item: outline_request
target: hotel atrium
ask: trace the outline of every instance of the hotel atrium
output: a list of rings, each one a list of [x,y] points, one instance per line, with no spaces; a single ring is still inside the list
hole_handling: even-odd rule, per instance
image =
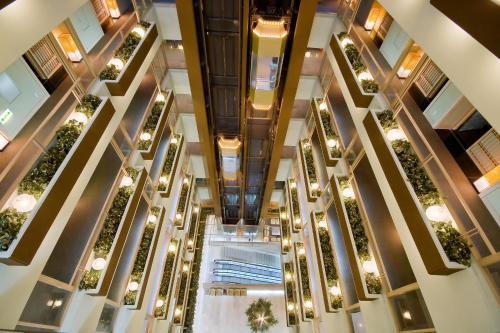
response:
[[[500,33],[500,0],[0,0],[0,171],[0,332],[121,333],[217,333],[221,332],[318,333],[500,333]]]

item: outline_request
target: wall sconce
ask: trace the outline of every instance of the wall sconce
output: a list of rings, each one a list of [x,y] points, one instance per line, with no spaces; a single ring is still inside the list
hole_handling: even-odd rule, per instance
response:
[[[410,75],[412,71],[423,56],[423,51],[418,46],[414,45],[415,46],[412,46],[411,50],[407,55],[404,60],[397,72],[397,76],[401,79],[405,79],[406,78]]]
[[[118,19],[121,15],[120,11],[116,2],[116,0],[106,0],[107,7],[110,13],[110,14],[113,19]]]
[[[36,205],[37,202],[35,197],[33,195],[27,194],[20,194],[13,199],[12,206],[13,208],[22,213],[28,212],[32,210]]]
[[[171,243],[168,248],[168,251],[172,253],[176,251],[177,247],[175,244]]]
[[[129,291],[134,291],[138,290],[139,285],[138,282],[134,281],[133,281],[129,283],[128,288]]]
[[[61,46],[70,60],[70,61],[75,62],[79,62],[82,60],[82,56],[72,36],[68,33],[61,33],[57,38]]]
[[[120,185],[120,187],[127,187],[132,185],[133,184],[133,180],[132,178],[128,176],[124,176],[121,180]]]
[[[155,215],[151,214],[148,217],[148,222],[151,223],[155,223],[157,221],[157,217]]]
[[[159,298],[156,302],[156,304],[155,304],[157,308],[159,308],[163,306],[164,305],[164,301],[160,299]]]
[[[104,269],[106,265],[106,260],[103,258],[97,258],[92,262],[91,267],[96,271],[100,271]]]
[[[373,8],[372,8],[365,23],[364,28],[365,30],[370,31],[374,28],[376,22],[381,12],[380,8],[375,7]]]

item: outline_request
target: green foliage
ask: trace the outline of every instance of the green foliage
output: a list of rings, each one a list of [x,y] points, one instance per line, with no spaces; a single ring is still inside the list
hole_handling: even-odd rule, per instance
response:
[[[186,287],[187,287],[189,275],[189,271],[184,273],[184,270],[181,274],[179,289],[179,292],[177,296],[176,302],[178,307],[182,309],[184,306],[184,299],[187,291],[188,291]],[[175,323],[179,324],[181,318],[176,316],[174,318],[174,323]],[[188,264],[189,262],[184,260],[184,264]]]
[[[300,208],[298,198],[298,193],[296,188],[291,188],[290,191],[291,195],[292,207],[293,216],[294,220],[298,218],[300,218]]]
[[[365,273],[365,280],[368,292],[368,293],[373,294],[380,294],[382,290],[382,287],[380,277],[377,276],[373,273]]]
[[[85,126],[84,124],[74,120],[72,120],[60,127],[56,132],[55,136],[51,141],[48,149],[46,153],[42,154],[28,174],[22,180],[18,186],[17,190],[18,194],[26,194],[33,195],[38,201],[82,132]],[[16,237],[22,225],[28,218],[29,214],[18,212],[13,207],[0,212],[0,251],[6,251],[12,242]],[[85,95],[80,103],[74,110],[86,114],[90,119],[101,102],[99,97],[91,95]]]
[[[302,295],[304,299],[304,303],[308,301],[312,301],[312,293],[310,288],[309,275],[307,260],[305,255],[299,255],[298,258],[299,270],[301,278]],[[305,314],[307,318],[311,319],[314,317],[314,313],[313,308],[305,308],[304,306],[305,310]]]
[[[191,333],[193,332],[192,326],[194,322],[194,318],[196,306],[196,300],[199,284],[199,277],[201,266],[201,262],[203,251],[203,245],[205,233],[205,229],[206,225],[204,222],[201,222],[198,229],[194,257],[193,256],[191,277],[188,296],[185,312],[184,332]],[[212,211],[208,209],[202,209],[201,215],[200,217],[201,221],[205,221],[206,217],[205,215]]]
[[[39,199],[54,176],[67,155],[78,138],[84,127],[82,123],[72,120],[57,130],[55,138],[50,145],[47,153],[43,154],[34,167],[26,177],[24,177],[18,187],[18,193],[24,193],[33,195],[35,198]]]
[[[317,178],[316,171],[314,163],[314,159],[312,149],[312,145],[310,141],[311,140],[305,139],[301,141],[304,157],[305,163],[305,167],[309,181],[309,187],[312,183],[316,183],[320,184]],[[318,190],[314,190],[310,189],[312,195],[318,197],[321,195],[321,191],[318,187]],[[306,143],[310,144],[308,146],[304,146],[305,142]]]
[[[79,284],[79,289],[82,290],[94,289],[98,287],[97,286],[101,272],[95,270],[91,268],[90,270],[85,270]]]
[[[189,190],[191,185],[189,181],[189,183],[183,183],[182,186],[177,206],[176,214],[181,214],[183,219],[179,220],[175,219],[174,225],[179,226],[181,226],[182,222],[184,219],[184,215],[188,198]],[[189,179],[189,175],[186,175],[186,179]]]
[[[287,238],[290,243],[290,235],[289,222],[288,218],[283,219],[280,214],[281,235],[282,241]],[[288,252],[289,248],[289,245],[283,245],[283,251]],[[280,212],[285,212],[285,207],[281,207],[280,210]]]
[[[143,128],[143,133],[148,133],[152,136],[155,131],[162,112],[163,106],[164,108],[165,102],[163,101],[156,101],[152,108],[151,114],[149,115]],[[147,150],[151,144],[153,140],[140,140],[138,148],[140,150]]]
[[[321,110],[319,111],[322,124],[324,129],[326,140],[331,140],[329,139],[338,140],[338,136],[335,133],[333,129],[330,114],[327,110]],[[328,147],[329,153],[332,159],[333,158],[340,158],[341,156],[341,152],[338,148],[334,147],[332,148]]]
[[[294,282],[293,280],[288,280],[290,281],[285,280],[285,289],[287,300],[287,301],[295,304]],[[288,320],[290,325],[296,325],[298,322],[296,312],[295,310],[291,311],[290,312],[287,308]],[[293,275],[292,266],[290,262],[286,262],[288,263],[284,263],[284,267],[285,273],[289,273],[289,274]]]
[[[342,308],[342,296],[338,295],[340,296],[331,296],[330,301],[332,308],[336,310]]]
[[[366,66],[362,62],[361,57],[359,52],[353,44],[349,44],[344,47],[344,51],[356,75],[358,75],[362,72],[367,70]],[[379,89],[378,84],[373,80],[361,80],[360,83],[362,88],[365,93],[377,93]],[[344,32],[339,34],[338,33],[339,40],[342,41],[348,34]]]
[[[93,247],[96,257],[101,257],[105,258],[111,249],[112,245],[120,224],[123,215],[127,206],[129,199],[133,192],[133,186],[124,186],[120,187],[112,202],[111,206],[108,210],[104,223],[97,240]],[[139,172],[132,168],[127,168],[126,170],[129,176],[135,181]]]
[[[444,204],[437,189],[427,173],[420,160],[409,142],[405,140],[397,140],[392,142],[392,147],[406,175],[420,202],[425,209],[433,205],[440,205]],[[433,222],[432,226],[449,260],[459,263],[465,266],[470,266],[471,260],[471,256],[470,245],[452,225],[448,222]],[[380,124],[386,132],[391,129],[396,128],[400,128],[391,110],[387,110],[377,114]]]
[[[177,143],[174,143],[170,142],[168,148],[164,164],[162,171],[162,176],[167,177],[167,182],[170,182],[170,178],[177,151],[179,147],[181,136],[179,135],[173,134],[172,137],[177,139]],[[166,191],[167,187],[167,184],[159,183],[158,187],[158,191]]]
[[[247,316],[247,324],[252,332],[267,332],[271,327],[276,325],[278,322],[274,316],[271,308],[273,303],[263,298],[259,298],[259,299],[253,302],[246,311],[245,313]]]
[[[162,307],[155,307],[155,314],[154,312],[155,317],[161,317],[165,315],[166,307],[168,300],[166,300],[169,291],[170,285],[170,281],[174,271],[175,267],[174,268],[175,259],[178,253],[178,249],[174,252],[167,251],[167,254],[164,267],[158,295],[159,295],[159,299],[166,301]],[[171,243],[179,247],[179,242],[176,240],[171,240]]]
[[[194,241],[196,228],[197,222],[197,213],[192,212],[191,215],[188,233],[188,239]],[[193,249],[194,247],[195,243],[194,245],[193,243]]]
[[[129,59],[134,51],[137,47],[141,40],[140,35],[134,32],[130,32],[122,44],[119,48],[115,53],[114,57],[118,58],[123,61],[125,65]],[[107,64],[104,70],[100,74],[100,80],[116,80],[120,73],[120,70],[117,69],[116,66]],[[141,22],[138,24],[146,29],[150,24],[146,22]]]
[[[340,41],[341,41],[346,37],[348,36],[347,32],[342,32],[337,35]]]
[[[470,247],[468,243],[456,229],[450,223],[446,222],[433,222],[432,226],[449,260],[463,265],[469,267],[471,264],[471,252]]]
[[[13,208],[8,208],[0,212],[0,251],[7,251],[10,245],[17,235],[22,225],[25,221],[27,219],[28,213],[24,213],[20,212]]]

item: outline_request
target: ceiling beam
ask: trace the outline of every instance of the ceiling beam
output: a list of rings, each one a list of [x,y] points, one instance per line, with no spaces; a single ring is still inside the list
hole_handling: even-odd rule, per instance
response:
[[[284,143],[291,115],[306,50],[316,10],[317,0],[302,0],[300,4],[293,38],[293,42],[281,102],[277,124],[275,138],[272,149],[271,159],[265,184],[265,188],[261,210],[261,217],[266,217],[281,157],[281,153]]]
[[[208,171],[208,181],[211,191],[212,199],[216,216],[221,216],[221,209],[219,197],[218,177],[215,158],[214,139],[208,127],[208,123],[201,67],[201,62],[199,53],[194,6],[192,1],[177,0],[176,3],[178,17],[181,33],[184,51],[192,97],[197,128],[206,162]]]

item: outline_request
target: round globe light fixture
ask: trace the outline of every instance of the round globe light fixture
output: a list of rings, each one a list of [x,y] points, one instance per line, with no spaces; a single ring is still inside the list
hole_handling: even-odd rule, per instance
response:
[[[181,220],[182,218],[182,214],[178,213],[175,215],[176,220]]]
[[[196,205],[193,209],[194,213],[196,213],[196,215],[199,211],[199,207],[197,206]]]
[[[355,197],[353,189],[351,187],[347,187],[342,190],[342,195],[347,198],[351,198],[351,199]]]
[[[339,287],[335,285],[330,288],[330,293],[334,296],[339,296],[341,295],[341,291]]]
[[[294,182],[290,182],[290,187],[291,189],[295,189],[296,187],[296,183]]]
[[[147,132],[143,132],[142,134],[141,132],[140,139],[140,140],[144,141],[151,140],[151,134]]]
[[[171,243],[168,248],[168,251],[171,252],[175,252],[177,248],[176,245]]]
[[[281,219],[286,219],[287,218],[287,214],[284,212],[283,211],[280,215]]]
[[[442,205],[431,205],[426,209],[425,213],[429,220],[437,222],[446,222],[452,220],[451,214],[450,213],[446,206]]]
[[[155,223],[157,221],[157,217],[155,215],[151,214],[148,216],[148,222],[153,223]]]
[[[193,246],[194,242],[193,244],[193,240],[189,239],[187,243],[189,247],[190,246]]]
[[[366,260],[368,261],[364,261],[362,265],[363,266],[363,270],[367,273],[374,273],[378,270],[377,269],[375,262],[372,260]]]
[[[85,124],[88,122],[88,118],[87,117],[84,113],[75,111],[70,114],[66,122],[72,121],[72,120]]]
[[[128,288],[129,291],[134,291],[138,290],[139,284],[138,282],[134,281],[133,281],[129,283]]]
[[[144,37],[146,32],[144,28],[139,26],[137,26],[133,28],[132,31],[133,32],[137,34],[141,37],[141,39]]]
[[[337,148],[339,144],[338,141],[339,140],[332,139],[328,139],[327,142],[327,146],[330,148]]]
[[[155,304],[157,308],[162,307],[164,305],[164,301],[160,299],[159,298],[156,302],[156,304]]]
[[[404,132],[401,128],[395,128],[389,130],[386,135],[387,139],[391,142],[399,140],[408,141],[408,140]]]
[[[307,301],[304,303],[305,307],[310,309],[311,307],[312,309],[313,305],[312,301],[308,301],[310,300]]]
[[[311,189],[314,190],[314,191],[319,189],[319,184],[316,182],[312,183],[311,184]]]
[[[295,307],[293,303],[288,303],[287,309],[290,311],[293,311]]]
[[[184,264],[183,267],[183,272],[188,272],[189,268],[189,265],[188,264]]]
[[[373,80],[373,78],[369,71],[364,71],[358,74],[358,79],[359,81],[368,80]]]
[[[324,101],[320,103],[319,108],[322,111],[326,111],[328,109],[327,105],[328,104]]]
[[[121,59],[117,58],[112,58],[108,63],[108,65],[113,66],[118,70],[121,71],[123,69],[124,65],[123,61]]]
[[[353,45],[353,43],[351,39],[349,38],[351,37],[343,37],[345,38],[341,41],[341,45],[344,49],[347,45]]]
[[[325,219],[323,219],[318,222],[318,227],[321,228],[325,229],[327,228],[327,224]]]
[[[301,220],[302,219],[299,218],[295,219],[294,223],[297,225],[300,225],[301,224]]]
[[[162,176],[159,178],[159,182],[163,184],[166,184],[167,182],[167,178],[166,176]]]
[[[23,213],[31,211],[36,205],[37,202],[35,197],[33,195],[27,194],[20,194],[13,199],[12,203],[12,207],[18,211]]]
[[[165,102],[165,96],[161,93],[159,93],[156,97],[155,101],[158,102]]]
[[[298,254],[302,256],[303,255],[305,255],[305,250],[302,246],[298,251]]]
[[[132,178],[128,176],[124,176],[121,180],[120,185],[120,187],[124,187],[131,186],[133,184],[133,180]]]
[[[171,143],[173,144],[177,144],[178,141],[176,137],[172,137],[171,139]]]
[[[91,265],[92,269],[93,269],[96,271],[100,271],[104,269],[106,265],[106,260],[103,258],[97,258],[95,259],[94,259]]]
[[[288,271],[285,275],[285,279],[288,281],[289,281],[293,278],[292,277],[291,273],[288,273]]]
[[[177,307],[174,312],[174,314],[177,318],[178,317],[182,314],[182,310],[178,307]]]

